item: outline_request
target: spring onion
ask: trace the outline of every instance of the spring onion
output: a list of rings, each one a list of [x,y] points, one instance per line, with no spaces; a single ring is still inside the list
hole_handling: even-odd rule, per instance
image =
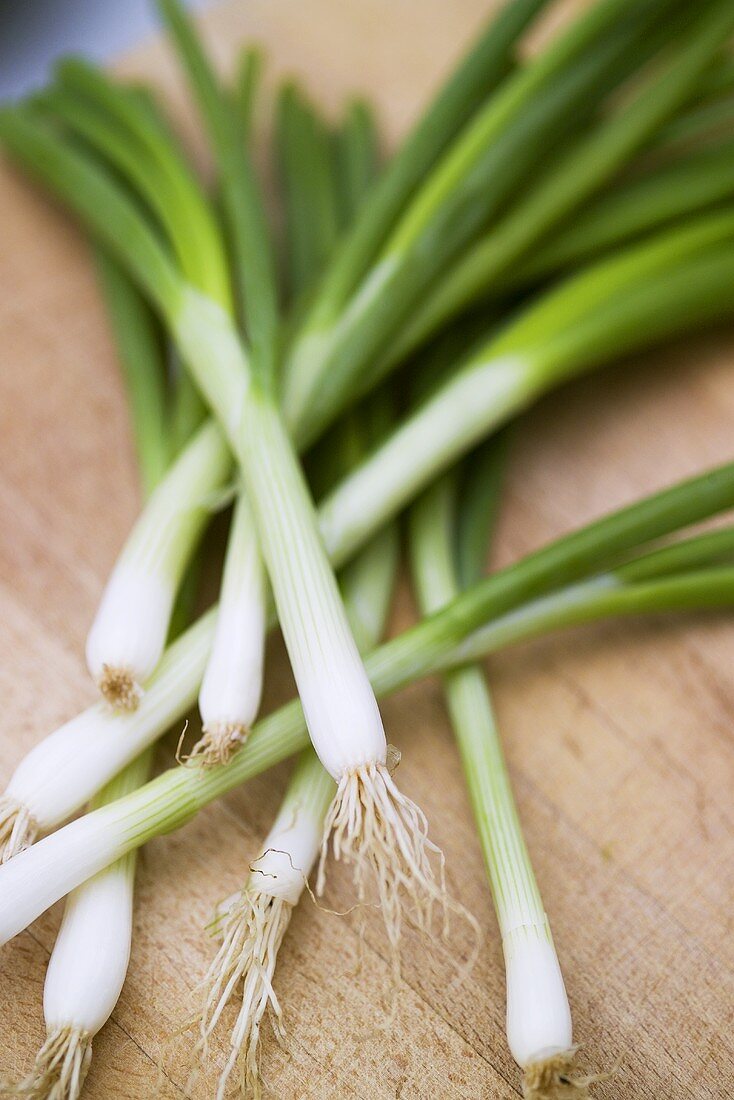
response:
[[[70,892],[48,965],[44,987],[43,1008],[47,1035],[28,1077],[13,1088],[13,1095],[53,1098],[57,1100],[78,1100],[92,1059],[92,1040],[108,1020],[118,1000],[127,973],[132,937],[132,914],[136,853],[131,851]],[[146,752],[106,786],[93,801],[92,808],[105,806],[139,787],[147,778],[150,768],[150,752]]]
[[[214,423],[201,427],[198,440],[188,444],[144,510],[125,544],[109,580],[88,639],[88,665],[104,696],[114,705],[135,709],[142,686],[159,661],[170,624],[173,600],[208,515],[191,504],[214,495],[227,476],[231,462],[229,448]],[[40,102],[74,132],[100,151],[121,171],[129,172],[151,211],[168,234],[183,270],[192,283],[227,308],[231,301],[226,259],[217,229],[204,196],[167,133],[161,118],[129,91],[116,86],[94,68],[80,61],[65,61],[59,68],[60,86],[41,97]],[[254,692],[254,699],[247,698],[241,724],[252,719],[259,703],[261,664],[253,634],[253,668],[244,675],[240,693]],[[247,535],[235,525],[240,532],[234,562],[254,557],[243,544]],[[236,609],[231,610],[228,622],[236,618]],[[227,599],[222,606],[226,621]]]
[[[59,69],[63,88],[46,96],[46,104],[120,168],[128,173],[166,230],[186,276],[213,301],[228,309],[231,304],[223,246],[203,197],[169,135],[160,133],[160,125],[152,127],[144,108],[90,67],[68,62]],[[206,761],[224,761],[234,746],[243,740],[256,715],[261,697],[264,641],[265,587],[254,525],[247,501],[243,493],[232,523],[220,599],[217,631],[199,702],[204,725],[202,737],[191,752]],[[192,249],[187,227],[193,219],[207,248]],[[250,98],[254,93],[255,67],[251,63],[245,73]],[[170,542],[185,554],[187,548],[175,530],[168,528]],[[243,294],[250,275],[240,267],[235,286]],[[246,307],[256,334],[260,323],[248,299]],[[159,522],[149,506],[138,522]],[[262,232],[250,252],[261,254]],[[274,316],[274,304],[267,300],[268,317]],[[201,431],[218,432],[212,422]],[[156,620],[163,627],[165,616],[159,614]],[[140,164],[139,149],[148,157]]]
[[[310,747],[301,753],[275,821],[264,843],[262,854],[252,863],[245,886],[219,907],[213,926],[222,943],[201,985],[203,1006],[197,1018],[199,1035],[192,1057],[203,1056],[227,1004],[241,991],[241,1001],[230,1037],[230,1053],[218,1080],[217,1099],[223,1099],[231,1073],[237,1068],[245,1091],[260,1096],[258,1053],[261,1022],[267,1008],[278,1038],[284,1035],[282,1009],[272,986],[278,953],[295,905],[299,902],[320,851],[326,816],[334,794],[334,782]],[[303,118],[309,123],[298,146],[313,168],[306,183],[287,153],[282,159],[283,179],[293,205],[311,227],[290,250],[292,290],[301,293],[321,267],[336,220],[336,185],[320,118],[304,105]],[[398,551],[396,532],[393,527],[384,529],[343,572],[340,585],[354,635],[362,653],[374,648],[384,630],[395,580]],[[331,443],[329,470],[348,467],[362,452],[367,436],[351,417]],[[372,173],[362,172],[362,188],[355,180],[344,216],[352,216]],[[353,116],[345,131],[352,151],[362,156],[361,142],[350,141],[355,120],[363,137],[370,121]],[[281,93],[280,103],[300,107],[295,88],[287,87],[285,100]],[[280,142],[290,146],[294,133],[280,134]],[[368,426],[379,422],[375,415],[367,420]]]
[[[172,466],[171,470],[154,492],[127,540],[110,576],[87,640],[86,650],[87,664],[105,699],[115,707],[132,710],[138,705],[143,685],[156,668],[164,648],[174,602],[185,568],[211,514],[211,491],[222,485],[230,471],[230,455],[226,442],[215,424],[206,423]]]
[[[193,746],[191,758],[199,756],[204,764],[225,763],[234,748],[245,740],[258,713],[262,690],[266,617],[266,580],[252,513],[246,493],[240,488],[230,527],[220,593],[215,636],[199,695],[199,709],[203,726],[201,739]],[[257,86],[262,68],[262,55],[250,49],[243,56],[237,87],[236,103],[243,132],[242,141],[249,140]],[[244,295],[250,274],[247,262],[236,246],[234,257],[237,269],[235,285],[240,297],[240,314],[245,317],[250,306]],[[267,317],[275,316],[272,300],[266,296]]]
[[[568,1094],[589,1095],[581,1084],[577,1087],[572,1072],[573,1055],[571,1013],[550,928],[522,831],[482,666],[468,664],[443,675],[443,688],[461,756],[494,898],[505,957],[507,992],[507,1039],[512,1054],[525,1073],[523,1095],[530,1100],[541,1097],[545,1100]],[[421,611],[427,616],[453,599],[459,590],[456,541],[457,477],[448,475],[431,488],[414,506],[411,513],[410,542],[414,581]]]

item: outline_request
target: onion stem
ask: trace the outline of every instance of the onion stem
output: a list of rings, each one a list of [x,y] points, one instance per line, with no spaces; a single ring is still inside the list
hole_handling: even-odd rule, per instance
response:
[[[493,895],[505,957],[507,992],[507,1037],[511,1052],[520,1066],[527,1070],[524,1096],[536,1097],[528,1083],[541,1064],[550,1078],[549,1062],[556,1068],[562,1065],[566,1076],[573,1055],[571,1013],[550,929],[520,823],[484,672],[479,664],[466,664],[443,675],[444,693],[461,757]],[[460,589],[457,566],[457,479],[449,474],[427,491],[411,510],[410,543],[414,582],[421,611],[428,616],[455,598]],[[557,1095],[549,1090],[541,1094],[545,1098]]]

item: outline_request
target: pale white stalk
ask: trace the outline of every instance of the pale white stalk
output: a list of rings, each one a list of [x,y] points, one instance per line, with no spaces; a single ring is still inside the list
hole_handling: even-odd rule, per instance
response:
[[[359,654],[333,572],[326,560],[304,478],[290,446],[280,416],[269,401],[253,394],[245,406],[242,436],[247,452],[246,483],[258,523],[282,630],[312,740],[325,769],[338,781],[346,771],[371,761],[386,761],[386,741],[379,710]]]
[[[226,763],[234,749],[244,742],[257,715],[261,700],[266,622],[266,583],[253,516],[245,493],[241,492],[235,507],[227,547],[214,640],[199,695],[199,709],[203,724],[203,736],[192,751],[192,756],[199,756],[204,763]]]
[[[137,852],[133,850],[70,892],[48,965],[44,987],[44,1014],[47,1037],[39,1051],[31,1073],[14,1091],[20,1095],[57,1100],[78,1100],[92,1058],[92,1039],[108,1020],[118,1000],[126,977],[131,947],[135,866]],[[149,749],[130,765],[98,795],[93,805],[102,806],[134,790],[146,781],[150,768],[151,754]]]
[[[406,899],[412,902],[418,924],[427,929],[434,901],[447,905],[444,885],[436,880],[431,857],[442,855],[428,838],[426,817],[398,788],[388,769],[387,743],[378,706],[353,637],[322,539],[310,495],[275,399],[253,378],[247,356],[225,311],[190,288],[185,288],[169,318],[184,359],[226,431],[240,463],[274,596],[278,616],[314,748],[337,785],[337,793],[327,819],[317,889],[323,891],[326,850],[331,838],[335,856],[352,863],[359,898],[365,897],[368,880],[375,881],[392,949],[399,943],[403,906]]]
[[[211,513],[211,494],[221,487],[231,468],[230,452],[222,432],[214,422],[208,422],[195,435],[154,491],[128,537],[109,578],[86,644],[87,664],[105,699],[116,708],[134,710],[140,699],[142,686],[156,668],[164,649],[174,602],[185,567]]]
[[[47,832],[68,818],[91,798],[124,767],[150,745],[193,705],[211,646],[217,612],[213,610],[202,617],[167,649],[135,712],[115,713],[104,703],[95,704],[62,726],[34,747],[16,769],[0,802],[0,841],[3,845],[3,862],[34,841],[37,834]]]

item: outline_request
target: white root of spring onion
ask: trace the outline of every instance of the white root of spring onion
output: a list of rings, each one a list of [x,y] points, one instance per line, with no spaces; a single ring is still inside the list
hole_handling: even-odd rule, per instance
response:
[[[325,888],[325,863],[330,844],[335,858],[352,864],[359,902],[366,901],[370,882],[375,886],[395,965],[400,942],[404,904],[408,901],[413,921],[423,932],[431,934],[434,903],[438,905],[443,915],[443,935],[447,934],[447,921],[450,904],[445,883],[443,853],[429,838],[426,817],[417,805],[399,791],[385,763],[371,762],[342,776],[326,820],[317,880],[317,894],[322,895]],[[433,866],[434,860],[438,861],[440,872],[437,879]]]
[[[33,1069],[27,1078],[18,1084],[3,1089],[3,1095],[21,1097],[31,1100],[78,1100],[91,1062],[92,1052],[92,1037],[81,1029],[65,1026],[49,1033],[46,1040],[37,1055]]]
[[[0,798],[0,863],[4,863],[34,842],[38,833],[38,825],[27,807],[10,795],[6,794]]]
[[[293,907],[284,899],[263,893],[257,884],[250,882],[246,888],[227,902],[220,917],[222,944],[205,977],[206,999],[201,1013],[199,1039],[195,1053],[205,1057],[210,1037],[229,1001],[241,989],[241,1004],[230,1037],[230,1052],[217,1084],[216,1099],[223,1100],[232,1071],[238,1069],[244,1095],[261,1096],[258,1051],[262,1019],[268,1009],[274,1031],[279,1038],[283,1038],[282,1013],[273,985],[278,952],[289,923]]]
[[[281,1008],[273,986],[277,955],[295,906],[299,900],[318,855],[325,816],[333,791],[333,783],[310,748],[301,757],[277,816],[265,842],[263,854],[252,865],[246,886],[221,905],[213,926],[223,942],[202,983],[203,1004],[198,1017],[199,1038],[193,1055],[206,1057],[209,1041],[228,1003],[241,991],[241,1003],[230,1036],[230,1051],[218,1082],[216,1100],[223,1100],[231,1073],[237,1068],[244,1095],[261,1096],[258,1050],[262,1019],[267,1009],[277,1038],[284,1038]]]
[[[148,684],[138,709],[133,712],[112,712],[106,703],[97,703],[73,718],[36,745],[18,765],[0,802],[0,863],[9,859],[35,840],[36,834],[48,832],[67,819],[94,796],[105,784],[184,714],[194,702],[211,646],[215,623],[215,611],[209,611],[169,647]]]
[[[163,653],[175,598],[183,573],[210,513],[208,500],[224,481],[231,467],[231,456],[223,435],[212,421],[197,432],[155,490],[130,533],[109,578],[87,639],[86,654],[88,668],[106,701],[117,710],[135,710],[142,694],[142,686],[154,671]]]
[[[203,724],[203,735],[190,754],[205,765],[226,764],[233,751],[244,742],[257,715],[261,699],[266,625],[266,584],[253,517],[245,493],[241,492],[235,507],[227,548],[214,641],[199,695],[199,708]]]
[[[574,1066],[575,1051],[570,1050],[550,1056],[544,1060],[534,1063],[525,1070],[523,1085],[523,1100],[591,1100],[590,1086],[607,1078],[608,1075],[577,1076]]]

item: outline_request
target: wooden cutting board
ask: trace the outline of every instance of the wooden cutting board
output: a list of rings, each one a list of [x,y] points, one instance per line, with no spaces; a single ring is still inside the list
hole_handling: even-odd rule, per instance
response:
[[[584,1064],[595,1069],[620,1065],[618,1077],[597,1089],[600,1098],[728,1098],[734,1074],[734,809],[733,697],[734,626],[724,614],[595,627],[525,646],[491,661],[490,673],[522,816],[565,973]],[[120,380],[87,249],[69,220],[4,166],[0,174],[0,648],[0,780],[36,741],[93,699],[82,658],[84,636],[105,577],[138,505],[130,438]],[[505,1047],[502,957],[483,869],[438,684],[428,683],[405,692],[384,707],[390,738],[403,750],[400,783],[427,811],[434,837],[446,853],[452,891],[477,915],[486,935],[475,970],[461,987],[452,987],[453,957],[408,937],[398,1018],[381,1025],[378,1007],[388,992],[388,969],[378,920],[370,921],[361,954],[357,922],[302,903],[280,956],[277,987],[289,1026],[287,1051],[264,1035],[264,1076],[271,1095],[286,1100],[502,1098],[518,1096],[518,1073]],[[495,562],[504,563],[603,512],[733,455],[734,342],[719,334],[612,368],[541,402],[517,427]],[[119,1005],[96,1042],[86,1096],[135,1100],[155,1095],[163,1052],[162,1097],[210,1096],[225,1044],[214,1044],[212,1072],[186,1093],[182,1045],[164,1052],[164,1038],[185,1017],[188,993],[205,971],[212,947],[202,931],[216,902],[240,886],[284,787],[288,769],[280,768],[204,811],[181,832],[151,843],[141,857],[131,969]],[[277,72],[294,71],[332,109],[354,88],[376,97],[386,137],[394,140],[485,14],[488,0],[251,0],[214,9],[204,21],[216,59],[229,67],[237,45],[250,37],[267,45]],[[0,953],[0,1072],[16,1077],[27,1069],[43,1034],[41,1003],[44,969],[61,912],[57,906]],[[170,55],[155,41],[124,62],[123,72],[148,76],[165,90],[197,155],[204,149]],[[291,691],[283,655],[273,653],[270,701]],[[344,910],[352,898],[347,874],[334,872],[330,906]],[[463,957],[471,944],[464,928],[455,926],[450,952]],[[412,607],[404,588],[395,617],[396,629],[409,621]]]

